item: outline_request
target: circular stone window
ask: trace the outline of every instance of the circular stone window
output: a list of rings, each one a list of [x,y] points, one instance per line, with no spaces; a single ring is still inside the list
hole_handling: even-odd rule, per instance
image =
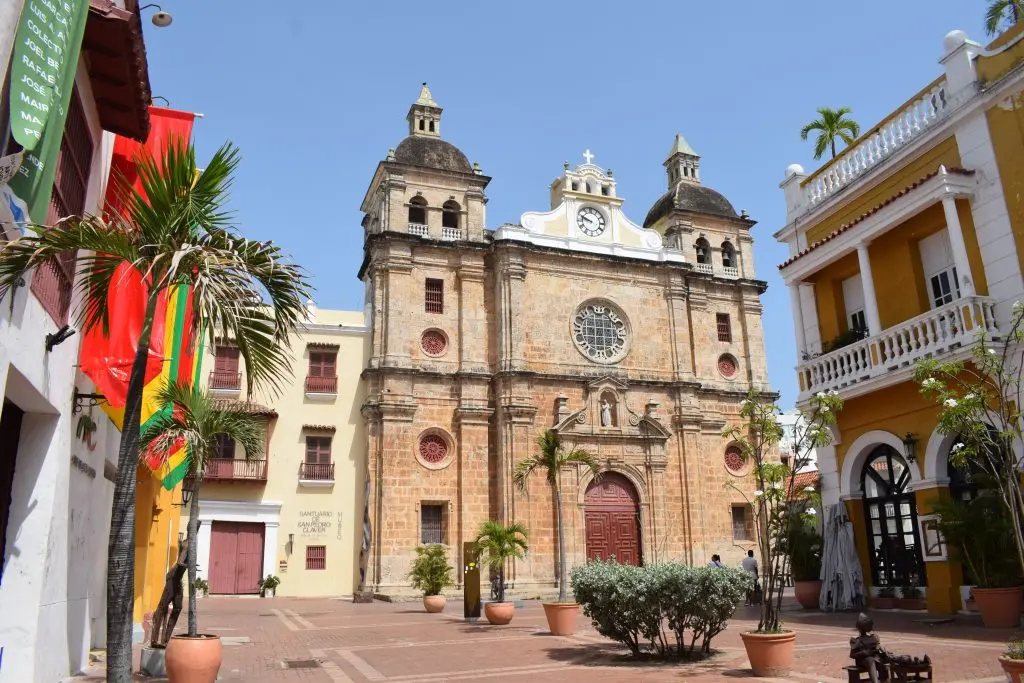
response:
[[[594,362],[604,364],[616,363],[626,356],[629,350],[630,332],[629,324],[621,310],[609,302],[602,300],[592,300],[581,305],[573,317],[571,325],[573,341],[581,353]]]
[[[748,462],[743,457],[741,449],[734,444],[727,447],[724,456],[724,464],[729,473],[738,476],[746,475],[750,469]]]
[[[737,369],[738,365],[736,360],[731,354],[724,354],[718,358],[718,370],[722,376],[728,379],[734,378],[737,373]]]
[[[423,466],[429,469],[441,469],[450,464],[453,450],[452,444],[445,434],[438,430],[429,430],[421,435],[417,444],[416,457]]]
[[[435,329],[431,329],[423,332],[420,340],[421,348],[425,354],[436,357],[444,355],[447,349],[448,344],[448,340],[446,336],[442,331]]]

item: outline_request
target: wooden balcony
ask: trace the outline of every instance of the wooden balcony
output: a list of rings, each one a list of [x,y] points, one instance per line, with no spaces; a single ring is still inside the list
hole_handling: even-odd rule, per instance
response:
[[[240,391],[241,385],[241,372],[223,372],[211,371],[209,378],[209,386],[211,390],[226,392],[236,392]]]
[[[330,463],[300,463],[299,477],[300,483],[308,485],[330,485],[334,483],[334,462]]]
[[[337,377],[321,377],[307,376],[305,383],[305,392],[308,394],[318,394],[337,395]]]
[[[221,459],[215,458],[207,461],[203,477],[204,482],[226,481],[267,482],[268,459],[249,460],[245,459]]]

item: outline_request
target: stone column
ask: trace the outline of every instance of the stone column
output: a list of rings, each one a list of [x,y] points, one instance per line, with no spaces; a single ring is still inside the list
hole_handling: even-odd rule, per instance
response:
[[[393,367],[407,367],[410,363],[408,348],[409,327],[405,323],[403,305],[410,305],[417,300],[411,276],[412,269],[410,245],[394,243],[387,246],[387,251],[384,255],[385,262],[381,264],[382,277],[386,282],[386,292],[382,293],[383,311],[381,329],[384,344],[383,365]]]
[[[526,272],[521,253],[505,248],[499,256],[495,313],[497,321],[499,344],[498,352],[500,369],[504,371],[511,370],[519,370],[525,367],[524,351],[523,304]]]
[[[197,578],[209,580],[209,569],[212,534],[212,520],[208,519],[200,519],[200,524],[197,541]]]
[[[263,577],[269,574],[277,575],[277,557],[278,545],[279,521],[268,521],[264,522],[265,530],[263,556]]]
[[[870,336],[877,335],[882,331],[873,281],[868,245],[864,243],[857,246],[857,251],[865,303],[865,314]]]
[[[961,297],[970,297],[975,295],[975,289],[970,264],[968,258],[961,225],[957,210],[955,197],[947,196],[942,198],[942,204],[946,220],[948,234],[958,278]]]
[[[669,283],[666,292],[669,309],[669,316],[673,372],[677,379],[692,381],[694,375],[693,370],[693,362],[689,337],[691,333],[687,311],[687,289],[682,274],[671,273]]]
[[[800,297],[799,283],[790,283],[788,286],[790,293],[792,313],[796,330],[797,358],[798,365],[802,360],[801,354],[807,351],[806,344],[804,322]]]
[[[468,252],[461,255],[461,263],[456,275],[460,290],[459,315],[459,348],[460,371],[464,373],[484,373],[488,372],[487,361],[487,312],[485,308],[484,283],[484,266],[482,254],[476,252]]]
[[[804,324],[804,338],[809,354],[820,350],[820,328],[817,313],[815,287],[814,283],[801,283],[796,286],[800,295],[801,307],[801,313]]]

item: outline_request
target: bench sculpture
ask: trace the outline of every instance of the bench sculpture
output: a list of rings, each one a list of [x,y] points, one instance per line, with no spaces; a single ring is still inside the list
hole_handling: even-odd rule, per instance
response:
[[[873,620],[862,612],[858,617],[856,625],[859,635],[850,639],[850,656],[856,665],[846,667],[849,683],[866,680],[876,683],[890,680],[897,681],[913,681],[932,680],[932,667],[930,658],[926,655],[922,658],[893,654],[881,647],[879,638],[873,631]]]

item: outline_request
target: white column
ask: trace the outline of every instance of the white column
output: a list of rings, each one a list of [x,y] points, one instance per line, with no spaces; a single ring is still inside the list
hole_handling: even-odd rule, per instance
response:
[[[197,578],[209,580],[209,566],[211,549],[212,527],[212,520],[201,520],[198,534],[197,553]]]
[[[797,286],[800,294],[802,316],[804,320],[804,337],[808,353],[819,352],[821,343],[819,322],[817,313],[815,285],[811,283],[803,283]]]
[[[868,244],[860,244],[857,248],[858,258],[862,283],[864,297],[866,321],[868,326],[870,335],[877,335],[882,331],[881,326],[872,274],[868,248]]]
[[[263,565],[262,577],[272,574],[277,575],[276,563],[277,559],[279,521],[266,521],[265,525]]]
[[[804,321],[802,311],[799,283],[792,283],[788,285],[790,292],[792,310],[796,332],[797,356],[797,364],[801,362],[802,356],[807,350],[806,346]]]
[[[947,230],[949,237],[960,288],[960,296],[965,297],[973,296],[975,291],[971,269],[967,254],[961,226],[954,198],[947,196],[942,199],[942,203],[947,225]]]

